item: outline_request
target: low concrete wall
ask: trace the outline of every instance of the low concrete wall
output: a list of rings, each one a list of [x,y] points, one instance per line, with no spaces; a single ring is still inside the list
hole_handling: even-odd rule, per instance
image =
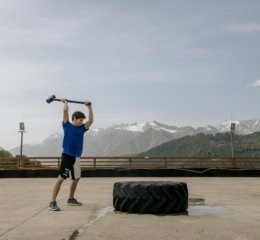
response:
[[[260,169],[120,169],[98,169],[94,170],[82,170],[82,177],[260,177]],[[58,170],[28,170],[24,169],[22,170],[0,170],[0,178],[49,178],[58,176]]]

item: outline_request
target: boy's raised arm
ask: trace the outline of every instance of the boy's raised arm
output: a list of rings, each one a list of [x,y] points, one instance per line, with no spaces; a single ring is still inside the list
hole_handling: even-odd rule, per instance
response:
[[[66,99],[64,99],[60,100],[64,103],[63,112],[63,121],[65,124],[68,120],[69,122],[69,114],[68,103]]]
[[[89,118],[87,122],[85,124],[85,128],[89,129],[93,122],[93,113],[92,106],[91,102],[87,101],[86,100],[85,104],[88,108],[89,112]]]

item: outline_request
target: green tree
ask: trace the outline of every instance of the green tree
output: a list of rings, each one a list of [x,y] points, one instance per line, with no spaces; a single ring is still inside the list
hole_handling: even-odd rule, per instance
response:
[[[12,157],[12,154],[9,152],[3,149],[0,149],[0,157]]]

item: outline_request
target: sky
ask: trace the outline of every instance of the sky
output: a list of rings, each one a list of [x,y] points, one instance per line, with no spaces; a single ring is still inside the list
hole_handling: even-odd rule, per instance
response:
[[[38,143],[55,132],[62,132],[62,103],[58,102],[47,104],[46,99],[53,94],[58,98],[92,101],[94,114],[93,128],[104,128],[115,124],[151,121],[155,120],[167,124],[177,126],[197,126],[217,125],[224,121],[231,119],[243,120],[260,118],[260,43],[260,0],[222,0],[218,1],[198,0],[108,0],[9,0],[0,2],[0,147],[7,150],[20,145],[19,122],[25,122],[24,143]],[[70,104],[70,113],[77,110],[88,113],[84,105]]]

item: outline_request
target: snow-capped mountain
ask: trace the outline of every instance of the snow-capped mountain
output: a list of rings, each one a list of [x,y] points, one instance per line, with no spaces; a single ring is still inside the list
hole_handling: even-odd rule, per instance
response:
[[[122,125],[114,126],[115,129],[128,131],[137,132],[144,132],[150,128],[154,129],[155,130],[160,131],[160,130],[172,133],[175,133],[177,129],[176,127],[165,125],[155,121],[152,122],[136,123],[129,125],[126,124]]]
[[[113,156],[137,154],[143,152],[168,141],[186,136],[200,133],[209,134],[213,134],[230,131],[231,121],[226,121],[215,127],[209,125],[205,127],[194,128],[189,126],[179,127],[168,125],[155,121],[151,122],[115,125],[107,128],[91,129],[85,135],[85,142],[83,156]],[[39,144],[24,144],[24,154],[28,156],[59,156],[61,153],[62,149],[61,149],[63,134],[59,133],[54,133],[44,140]],[[249,134],[260,130],[260,120],[252,120],[240,121],[236,120],[231,122],[235,124],[235,133],[240,134]],[[19,147],[9,150],[14,155],[19,154]]]

